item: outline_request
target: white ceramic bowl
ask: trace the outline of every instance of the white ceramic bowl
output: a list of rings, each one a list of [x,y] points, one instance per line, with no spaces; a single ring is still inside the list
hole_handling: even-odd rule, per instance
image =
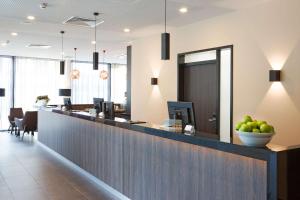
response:
[[[247,146],[258,147],[263,147],[267,145],[265,144],[268,144],[272,138],[274,134],[275,133],[258,133],[246,132],[236,131],[236,133],[243,144]]]

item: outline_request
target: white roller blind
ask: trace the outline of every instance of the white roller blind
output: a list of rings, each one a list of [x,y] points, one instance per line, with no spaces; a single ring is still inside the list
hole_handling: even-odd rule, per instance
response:
[[[73,104],[89,104],[93,103],[93,98],[95,97],[99,98],[103,98],[108,101],[108,80],[104,80],[100,79],[100,71],[103,70],[108,70],[108,65],[100,64],[99,66],[99,70],[93,70],[93,68],[92,63],[78,63],[77,61],[75,68],[80,71],[80,75],[79,79],[71,81],[72,94],[72,98],[71,100]],[[75,67],[74,62],[72,62],[72,69]]]
[[[22,107],[24,111],[36,109],[34,108],[36,97],[42,95],[48,95],[50,99],[49,104],[58,104],[62,102],[61,97],[59,97],[58,92],[59,88],[62,87],[63,79],[66,77],[59,74],[59,61],[53,60],[42,59],[26,58],[16,58],[15,83],[15,107]]]

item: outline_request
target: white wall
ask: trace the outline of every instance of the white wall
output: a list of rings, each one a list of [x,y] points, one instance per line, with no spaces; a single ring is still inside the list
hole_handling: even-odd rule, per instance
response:
[[[133,42],[132,79],[132,118],[160,124],[167,116],[166,100],[177,100],[177,54],[185,52],[232,44],[234,45],[234,123],[239,120],[245,114],[250,114],[256,118],[263,119],[274,125],[277,133],[272,142],[287,144],[296,144],[300,142],[300,60],[300,11],[300,0],[274,0],[257,7],[203,21],[198,23],[179,28],[171,32],[171,61],[160,61],[160,35],[144,38]],[[282,69],[283,73],[283,82],[273,84],[268,81],[268,72],[271,68]],[[158,77],[159,85],[152,88],[150,82],[150,77]]]

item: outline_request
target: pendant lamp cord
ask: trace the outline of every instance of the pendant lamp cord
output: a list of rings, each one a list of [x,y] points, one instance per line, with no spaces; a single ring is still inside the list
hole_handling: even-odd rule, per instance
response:
[[[94,30],[95,38],[95,52],[96,52],[97,38],[96,30],[96,26],[97,14],[95,14],[95,32]]]
[[[165,23],[165,34],[166,32],[166,25],[167,21],[166,23],[167,19],[167,2],[166,1],[168,0],[165,0],[165,8],[164,12],[165,16],[164,14],[165,20],[164,19]]]
[[[62,56],[61,54],[62,58],[62,62],[64,58],[64,38],[63,37],[64,31],[61,31],[62,39],[62,54],[61,52]]]
[[[76,69],[76,62],[77,52],[77,48],[74,48],[75,53],[74,51],[75,54],[74,57],[74,69]]]
[[[103,50],[103,64],[104,65],[105,58],[105,54],[106,50]],[[104,94],[105,87],[104,84],[104,80],[103,83],[103,99],[105,95]],[[103,70],[104,70],[104,66],[103,66]]]
[[[105,56],[106,50],[103,50],[103,65],[105,62]]]

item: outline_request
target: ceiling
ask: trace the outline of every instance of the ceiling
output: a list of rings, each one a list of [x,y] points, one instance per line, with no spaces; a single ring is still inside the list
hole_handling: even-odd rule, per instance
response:
[[[65,55],[72,57],[74,47],[78,47],[77,54],[79,59],[88,61],[92,59],[92,53],[94,46],[90,43],[93,39],[93,28],[68,25],[63,25],[62,22],[73,16],[89,18],[93,18],[93,12],[97,11],[103,13],[98,17],[104,20],[104,23],[98,26],[97,39],[97,51],[107,50],[105,61],[110,62],[124,63],[127,60],[122,55],[126,54],[126,46],[135,39],[163,31],[163,10],[164,0],[41,0],[0,0],[0,43],[9,40],[9,44],[6,47],[0,46],[0,55],[9,55],[50,58],[59,58],[61,50],[61,40],[60,31],[65,29]],[[257,5],[268,0],[167,0],[168,4],[167,14],[168,20],[168,28],[179,27],[202,20]],[[25,46],[29,44],[45,44],[53,46],[48,49],[30,49]],[[32,15],[37,18],[30,24],[25,23],[27,15]],[[187,7],[190,12],[183,14],[178,12],[178,9],[183,6]],[[48,3],[47,9],[42,9],[38,6],[44,2]],[[127,27],[131,29],[131,33],[124,33],[123,29]],[[17,32],[18,36],[11,36],[11,32]]]

